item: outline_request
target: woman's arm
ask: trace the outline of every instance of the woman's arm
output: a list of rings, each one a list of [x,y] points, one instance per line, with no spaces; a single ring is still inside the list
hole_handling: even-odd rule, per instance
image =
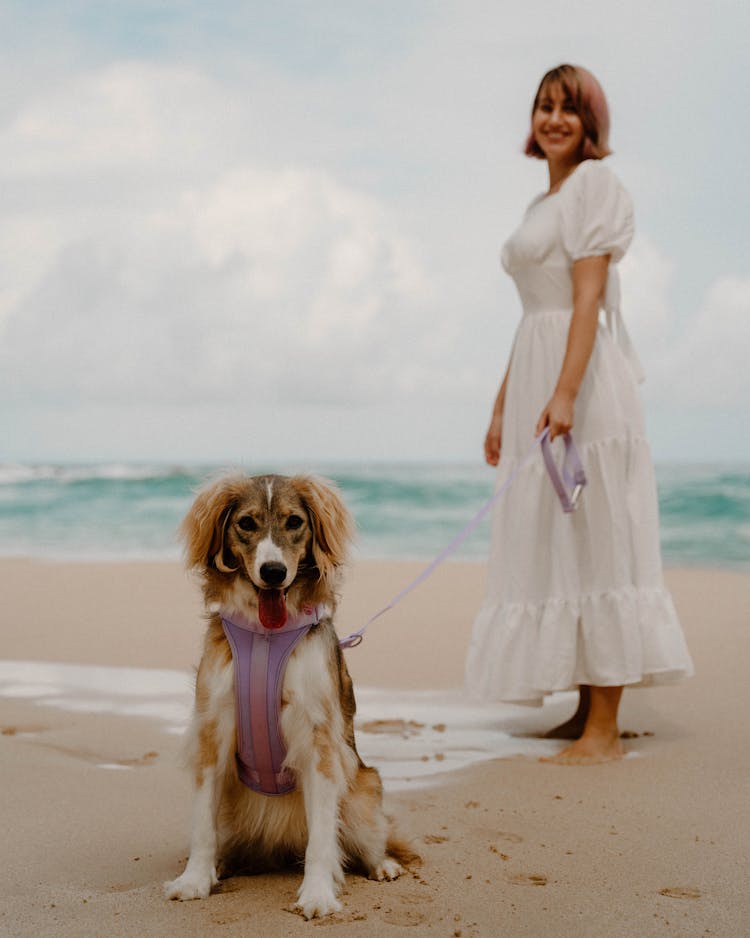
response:
[[[574,406],[594,345],[597,329],[600,303],[605,289],[610,255],[581,258],[573,263],[573,308],[564,360],[554,393],[540,416],[535,431],[537,435],[548,425],[550,429],[550,439],[570,431],[574,422]]]
[[[489,465],[496,466],[499,460],[502,438],[502,424],[505,396],[510,366],[510,361],[494,403],[490,424],[485,439],[484,446],[485,460]]]

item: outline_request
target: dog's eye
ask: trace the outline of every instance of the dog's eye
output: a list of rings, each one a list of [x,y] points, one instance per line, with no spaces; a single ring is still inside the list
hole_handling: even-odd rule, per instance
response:
[[[297,515],[290,515],[286,522],[286,528],[290,530],[297,530],[302,526],[304,522],[303,518]]]
[[[250,516],[244,516],[237,521],[238,525],[242,530],[250,532],[257,530],[258,526],[256,521]]]

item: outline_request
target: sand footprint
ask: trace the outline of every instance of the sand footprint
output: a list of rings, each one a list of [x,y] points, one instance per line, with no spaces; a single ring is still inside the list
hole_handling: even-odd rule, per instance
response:
[[[26,736],[39,734],[49,729],[49,727],[40,725],[11,726],[8,725],[0,727],[0,734],[6,736]]]
[[[546,886],[548,883],[548,878],[543,874],[528,874],[520,873],[511,875],[508,877],[508,881],[512,884],[517,885],[540,886]]]
[[[357,728],[362,732],[373,734],[393,734],[408,738],[419,734],[420,730],[423,729],[425,724],[412,720],[407,721],[402,719],[377,719],[362,723]]]
[[[158,758],[159,753],[155,751],[150,751],[143,754],[143,756],[134,758],[113,760],[115,764],[125,767],[134,767],[150,765]]]
[[[426,844],[439,844],[447,842],[450,839],[446,836],[434,834],[428,834],[423,837],[423,842]]]
[[[335,926],[354,923],[368,920],[368,916],[362,913],[344,910],[325,917],[312,919],[308,924],[317,927]],[[301,917],[301,911],[291,908],[286,910],[292,912],[298,916],[296,917]],[[242,919],[247,920],[247,914],[243,913],[242,917],[238,917],[238,921]]]
[[[386,924],[404,927],[417,926],[423,924],[427,919],[434,898],[423,890],[415,891],[410,890],[405,893],[397,894],[391,892],[383,894],[383,899],[372,906],[373,913]],[[403,887],[404,881],[399,879],[399,884]]]
[[[86,762],[95,764],[98,768],[117,769],[125,769],[152,765],[158,758],[160,754],[156,751],[149,751],[137,757],[114,759],[109,759],[99,754],[83,748],[73,747],[46,741],[47,742],[37,741],[36,745],[43,747]]]
[[[499,850],[496,845],[493,844],[489,846],[489,851],[499,856],[501,860],[506,861],[510,860],[510,856],[500,851]]]
[[[666,887],[659,890],[659,894],[667,897],[681,899],[697,899],[701,898],[701,892],[697,888],[689,887]]]
[[[500,831],[502,832],[497,832],[494,836],[495,838],[506,841],[512,843],[520,843],[524,840],[520,835],[510,832],[504,832]]]
[[[405,926],[416,926],[424,923],[426,917],[425,913],[420,910],[419,905],[423,905],[426,897],[420,897],[417,904],[414,898],[408,898],[397,903],[389,903],[387,907],[383,909],[380,915],[381,919],[386,923],[390,925]]]

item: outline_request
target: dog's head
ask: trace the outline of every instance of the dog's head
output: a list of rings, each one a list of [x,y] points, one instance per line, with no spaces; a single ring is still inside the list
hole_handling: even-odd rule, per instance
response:
[[[250,477],[234,475],[219,479],[200,491],[182,524],[181,532],[185,542],[188,565],[203,572],[206,603],[229,604],[248,615],[257,611],[264,625],[276,629],[285,623],[287,603],[296,610],[304,603],[333,602],[340,568],[346,559],[347,548],[353,536],[353,520],[332,483],[310,476],[287,477],[272,475]]]

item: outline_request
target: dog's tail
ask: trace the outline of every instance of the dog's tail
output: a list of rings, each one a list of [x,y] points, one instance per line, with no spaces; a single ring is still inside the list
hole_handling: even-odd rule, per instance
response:
[[[398,861],[403,866],[407,868],[420,865],[422,858],[415,850],[410,842],[399,836],[391,829],[388,835],[386,845],[386,851],[387,855]]]

